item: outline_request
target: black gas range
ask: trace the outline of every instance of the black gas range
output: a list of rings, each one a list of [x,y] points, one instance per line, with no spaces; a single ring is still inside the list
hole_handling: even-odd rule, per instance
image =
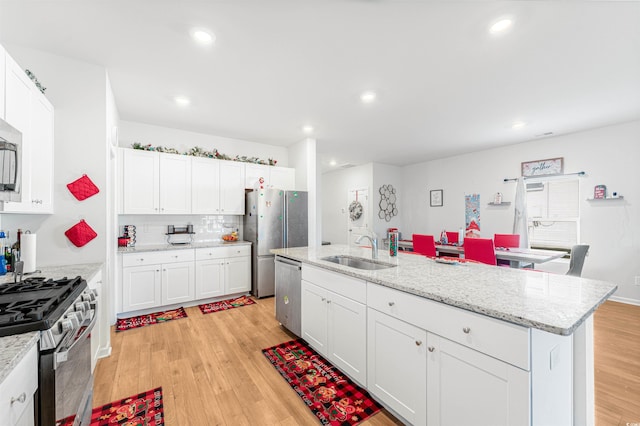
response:
[[[91,331],[97,318],[97,295],[95,291],[88,289],[86,281],[80,277],[56,279],[47,279],[43,277],[33,277],[17,283],[0,284],[0,337],[36,331],[40,332],[39,353],[39,386],[36,395],[36,424],[43,426],[54,426],[57,420],[75,418],[66,424],[76,425],[87,424],[91,409],[93,378],[91,367]]]

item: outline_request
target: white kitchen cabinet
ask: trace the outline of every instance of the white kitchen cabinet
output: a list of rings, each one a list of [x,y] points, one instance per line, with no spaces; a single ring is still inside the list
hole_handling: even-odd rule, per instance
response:
[[[220,164],[220,211],[221,214],[245,215],[245,194],[243,184],[245,177],[245,169],[243,163],[228,161],[222,161]]]
[[[22,202],[4,202],[3,211],[21,213],[53,213],[53,207],[52,198],[54,133],[54,111],[53,107],[20,67],[9,55],[5,55],[5,82],[4,113],[6,121],[22,133],[21,192]]]
[[[123,149],[123,213],[128,214],[191,214],[191,164],[189,156],[184,156],[130,149]]]
[[[192,157],[191,172],[192,173],[191,180],[192,184],[191,189],[191,198],[192,204],[191,209],[193,214],[219,214],[220,210],[220,160]]]
[[[431,426],[460,425],[468,424],[492,426],[527,425],[530,420],[529,408],[530,386],[528,372],[504,362],[439,336],[429,333],[427,337],[427,424]]]
[[[5,69],[6,64],[5,55],[6,53],[3,47],[0,44],[0,118],[5,119],[5,74],[6,76]]]
[[[3,426],[29,426],[34,425],[35,421],[34,408],[34,393],[36,392],[38,384],[38,360],[37,345],[33,345],[15,367],[0,384],[0,421]]]
[[[414,425],[425,425],[427,417],[427,331],[368,307],[367,341],[368,366],[367,387],[370,392],[407,421]]]
[[[189,156],[161,153],[159,154],[159,194],[160,208],[159,212],[162,214],[191,214],[191,160]]]
[[[286,190],[295,190],[295,169],[292,168],[279,167],[249,163],[245,165],[245,188],[250,189],[254,189],[259,186],[259,180],[260,178],[264,179],[263,186]]]
[[[194,300],[195,294],[195,264],[191,261],[185,262],[162,264],[162,277],[161,281],[162,285],[161,298],[162,305],[168,305],[178,303],[182,303]]]
[[[366,284],[362,281],[348,278],[341,275],[310,267],[304,265],[303,270],[302,293],[302,336],[311,346],[328,359],[343,372],[362,385],[366,385],[367,380],[366,371],[367,366],[366,355],[366,307],[361,301],[359,288],[364,289]]]
[[[196,266],[195,299],[201,299],[251,291],[251,285],[251,246],[236,246],[204,248],[196,249]]]
[[[176,250],[123,254],[122,263],[122,312],[136,311],[171,304],[182,303],[193,300],[195,296],[195,279],[194,250],[189,249],[185,250]]]

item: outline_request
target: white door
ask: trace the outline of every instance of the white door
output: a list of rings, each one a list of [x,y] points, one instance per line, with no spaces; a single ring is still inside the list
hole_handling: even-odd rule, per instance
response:
[[[122,296],[123,312],[132,311],[160,306],[162,301],[161,296],[161,287],[160,282],[161,278],[160,271],[161,265],[147,265],[149,266],[128,267],[123,269]]]
[[[192,158],[191,171],[191,199],[192,205],[191,210],[192,214],[219,214],[220,209],[219,198],[220,200],[219,169],[219,160],[204,158]]]
[[[194,262],[178,262],[180,263],[162,264],[162,304],[165,305],[187,302],[193,300],[195,296],[195,271]]]
[[[251,289],[251,270],[250,257],[246,256],[244,257],[237,257],[224,259],[225,263],[225,285],[226,287],[225,294],[231,294],[243,292],[249,292]]]
[[[54,112],[53,107],[43,95],[36,93],[31,97],[31,115],[32,119],[31,146],[32,153],[31,158],[31,165],[32,169],[31,178],[31,203],[34,212],[43,213],[53,213],[52,192],[53,188],[54,128]]]
[[[160,214],[191,214],[191,160],[188,156],[173,154],[167,154],[161,153],[160,158]]]
[[[213,259],[209,260],[196,261],[195,280],[195,299],[201,299],[220,296],[224,294],[224,283],[225,259]]]
[[[413,425],[426,425],[427,375],[427,332],[419,328],[368,307],[368,346],[367,389]]]
[[[354,244],[358,237],[362,235],[370,235],[372,230],[371,209],[369,203],[368,189],[349,190],[347,210],[347,225],[348,235],[347,239],[349,244]],[[370,241],[366,240],[359,245],[369,245]],[[384,236],[377,236],[381,238]]]
[[[479,426],[524,425],[530,424],[529,405],[529,373],[511,365],[436,335],[428,334],[428,356],[427,369],[428,373],[427,406],[428,424],[437,426],[474,424]]]
[[[276,167],[272,166],[270,169],[270,185],[274,188],[285,190],[295,190],[295,168]]]
[[[328,310],[328,345],[329,358],[334,365],[362,385],[366,387],[366,340],[367,325],[366,316],[366,306],[362,304],[327,290]]]
[[[123,149],[123,210],[125,214],[155,214],[159,213],[159,158],[158,153],[131,149]]]
[[[301,310],[302,314],[302,338],[306,340],[314,349],[324,356],[328,356],[327,345],[327,334],[328,330],[327,323],[327,313],[328,307],[326,290],[309,282],[302,280],[302,306]]]
[[[245,215],[245,194],[244,187],[245,171],[244,164],[238,162],[224,161],[220,163],[220,213],[227,215],[229,214],[240,215]]]

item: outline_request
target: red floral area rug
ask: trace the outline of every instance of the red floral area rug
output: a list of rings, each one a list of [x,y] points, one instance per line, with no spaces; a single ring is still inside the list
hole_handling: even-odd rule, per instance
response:
[[[246,296],[241,296],[236,298],[215,302],[199,305],[199,307],[202,313],[206,314],[226,310],[244,306],[248,305],[257,304],[254,300]]]
[[[116,332],[118,332],[164,322],[187,317],[185,310],[181,307],[177,309],[159,312],[128,318],[117,319],[116,328]]]
[[[91,417],[91,426],[107,426],[112,425],[135,426],[157,426],[164,425],[164,414],[162,392],[162,387],[158,388],[122,399],[93,409]],[[74,422],[75,416],[72,416],[56,422],[56,426],[73,426]]]
[[[303,339],[297,339],[261,350],[266,357],[312,411],[319,421],[324,425],[340,426],[355,425],[380,411],[381,406],[372,399],[366,391],[358,386],[307,345]]]

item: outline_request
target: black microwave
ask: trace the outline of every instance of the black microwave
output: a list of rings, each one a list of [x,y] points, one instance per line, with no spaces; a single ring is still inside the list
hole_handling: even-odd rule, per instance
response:
[[[0,119],[0,201],[8,201],[21,202],[21,157],[22,133],[10,125],[5,120]]]

